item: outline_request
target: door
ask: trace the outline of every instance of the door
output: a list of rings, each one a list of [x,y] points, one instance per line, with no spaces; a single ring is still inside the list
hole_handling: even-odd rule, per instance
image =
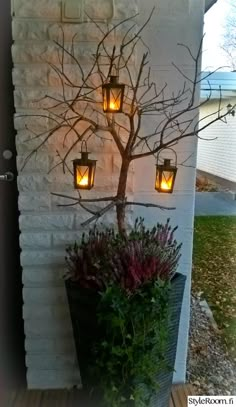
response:
[[[11,27],[10,0],[5,0],[0,2],[0,25],[1,29],[0,42],[0,389],[10,385],[15,387],[25,385],[24,333],[22,315],[22,282],[21,270],[19,260],[19,241],[18,218],[17,197],[15,135],[13,124],[14,105],[13,100],[13,89],[11,75],[12,68],[11,51]],[[10,172],[14,174],[14,181],[5,181],[3,176],[6,172]]]

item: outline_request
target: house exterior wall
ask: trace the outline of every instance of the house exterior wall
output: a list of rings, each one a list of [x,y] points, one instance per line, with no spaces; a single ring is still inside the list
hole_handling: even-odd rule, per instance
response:
[[[197,143],[195,138],[182,140],[178,145],[174,146],[179,164],[185,161],[186,166],[179,165],[175,186],[173,194],[157,194],[154,189],[155,159],[143,159],[135,162],[134,171],[134,199],[143,202],[151,202],[170,207],[175,207],[175,211],[164,211],[142,208],[135,208],[135,214],[144,217],[147,224],[151,226],[158,221],[165,222],[167,217],[171,217],[171,224],[179,226],[177,233],[177,239],[183,242],[182,255],[180,262],[179,271],[187,275],[187,281],[185,291],[180,324],[178,344],[174,378],[175,383],[185,382],[190,305],[191,268],[192,264],[192,246],[195,188],[195,174]],[[160,86],[167,83],[169,88],[176,92],[182,88],[184,81],[173,66],[173,62],[188,75],[193,76],[193,64],[187,52],[176,44],[180,43],[188,45],[196,56],[202,35],[205,1],[184,0],[172,1],[160,0],[162,1],[149,1],[150,8],[155,4],[157,8],[157,15],[146,28],[144,34],[144,40],[149,46],[151,50],[151,63],[153,71],[153,77]],[[144,17],[149,12],[145,3],[140,0],[139,4],[140,16]],[[146,132],[150,123],[146,123]]]
[[[81,236],[83,230],[79,224],[89,216],[82,209],[58,207],[62,200],[50,194],[53,192],[74,194],[71,176],[64,175],[59,168],[48,174],[48,170],[55,162],[55,150],[62,151],[64,134],[60,132],[22,169],[25,157],[31,151],[37,140],[32,140],[28,144],[29,132],[25,126],[25,114],[43,112],[42,97],[46,94],[58,96],[60,84],[58,79],[50,69],[47,62],[57,62],[53,40],[58,38],[58,24],[63,25],[65,40],[69,42],[77,30],[76,45],[81,53],[81,60],[86,67],[86,53],[90,55],[98,36],[96,27],[62,22],[62,9],[60,0],[42,0],[38,2],[26,0],[14,0],[12,8],[13,12],[13,37],[14,41],[12,52],[14,65],[13,74],[16,115],[15,119],[19,190],[21,263],[23,270],[24,321],[26,338],[25,342],[28,388],[62,388],[80,384],[80,378],[75,353],[67,301],[61,276],[64,270],[64,252],[65,246]],[[162,83],[167,82],[172,90],[177,91],[183,81],[173,67],[172,61],[191,75],[193,67],[187,56],[177,46],[177,42],[186,43],[195,52],[201,40],[204,8],[204,1],[186,0],[171,1],[161,0],[149,0],[148,5],[140,1],[113,0],[81,0],[82,11],[88,7],[88,13],[101,22],[113,19],[120,20],[139,11],[140,23],[144,21],[154,4],[156,8],[152,21],[145,31],[144,38],[151,50],[151,64],[154,71],[153,75]],[[178,154],[178,162],[182,162],[189,156],[188,167],[180,166],[178,172],[174,195],[158,195],[153,189],[155,164],[153,160],[140,160],[133,166],[128,182],[128,192],[134,199],[157,202],[164,205],[177,207],[175,211],[168,212],[145,209],[145,214],[140,208],[128,213],[128,224],[138,215],[145,215],[146,222],[150,225],[158,221],[165,221],[169,215],[173,225],[179,224],[177,239],[183,242],[182,258],[179,270],[188,276],[180,327],[180,335],[176,365],[175,382],[185,381],[187,342],[189,319],[189,302],[192,248],[192,242],[196,148],[196,140],[185,140],[175,147]],[[92,150],[98,163],[95,188],[86,195],[90,197],[103,196],[115,190],[118,177],[119,159],[115,146],[110,142],[102,143],[93,139]],[[40,117],[32,119],[30,126],[31,130],[48,129],[49,121]],[[115,217],[113,211],[102,218],[105,224],[113,224]]]
[[[230,115],[227,119],[227,124],[219,121],[203,131],[200,136],[205,140],[199,139],[198,143],[197,166],[198,169],[220,177],[230,181],[236,182],[236,118]],[[217,101],[210,101],[207,105],[202,107],[200,111],[201,117],[205,117],[213,112],[217,112],[218,106]],[[232,97],[229,99],[223,99],[224,107],[229,103],[233,106],[236,102],[236,97]]]

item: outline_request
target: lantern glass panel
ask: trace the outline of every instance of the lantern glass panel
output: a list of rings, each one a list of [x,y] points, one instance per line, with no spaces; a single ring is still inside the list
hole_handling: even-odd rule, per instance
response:
[[[105,113],[108,109],[108,107],[109,99],[107,97],[108,91],[105,87],[103,90],[103,109]]]
[[[164,191],[169,191],[172,189],[174,178],[174,172],[172,171],[167,171],[161,170],[163,171],[158,171],[159,173],[156,178],[156,188],[160,189]]]
[[[88,190],[92,188],[94,186],[94,182],[96,165],[96,160],[92,160],[88,159],[88,154],[89,154],[86,150],[86,152],[81,151],[81,157],[82,158],[73,160],[74,176],[74,185],[75,189],[84,189]]]
[[[109,110],[114,111],[119,111],[121,107],[121,105],[122,93],[120,88],[111,88],[110,91],[109,109]]]
[[[91,175],[90,180],[91,178],[90,184],[91,189],[94,185],[95,171],[95,167],[96,169],[95,163],[90,169]]]
[[[172,193],[174,185],[176,173],[177,170],[173,168],[174,169],[170,169],[166,170],[161,166],[158,168],[157,169],[156,176],[155,189],[159,192],[168,193]]]
[[[76,168],[76,185],[79,187],[85,188],[90,186],[89,168],[90,167],[86,166],[77,165]]]
[[[122,112],[122,111],[124,92],[125,85],[117,83],[116,80],[113,79],[110,83],[103,85],[103,111],[107,113],[111,113]]]

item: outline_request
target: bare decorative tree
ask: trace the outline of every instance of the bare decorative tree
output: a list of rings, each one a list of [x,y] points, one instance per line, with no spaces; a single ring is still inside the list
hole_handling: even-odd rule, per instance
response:
[[[91,213],[91,217],[86,221],[84,225],[96,220],[112,207],[116,207],[118,228],[121,233],[125,233],[125,209],[127,205],[139,205],[164,209],[175,209],[149,203],[137,202],[131,202],[126,199],[126,193],[127,179],[131,163],[136,160],[155,155],[162,149],[173,147],[181,140],[198,136],[207,127],[218,120],[225,121],[230,111],[222,107],[220,98],[217,112],[212,113],[212,120],[205,122],[197,117],[199,108],[209,100],[211,95],[203,101],[199,102],[199,85],[202,79],[200,71],[201,49],[201,42],[197,54],[193,54],[188,46],[181,44],[189,55],[194,67],[192,77],[188,76],[175,65],[176,69],[183,79],[182,88],[176,93],[171,93],[166,83],[160,89],[151,78],[151,70],[148,63],[149,51],[142,39],[142,32],[152,16],[153,10],[143,26],[139,28],[135,22],[136,15],[126,19],[105,31],[102,26],[93,21],[100,33],[101,38],[98,42],[95,53],[91,58],[90,68],[85,70],[76,54],[74,37],[69,49],[65,43],[63,29],[61,29],[61,41],[57,41],[58,51],[58,65],[49,64],[56,73],[61,82],[61,96],[57,98],[48,95],[44,97],[50,102],[50,106],[45,108],[45,115],[38,115],[50,120],[51,126],[49,131],[34,134],[34,138],[38,139],[39,143],[26,158],[24,165],[54,135],[61,129],[65,130],[65,140],[71,139],[70,145],[64,155],[57,152],[59,160],[56,166],[62,166],[63,171],[72,171],[70,167],[70,156],[77,145],[83,141],[88,141],[93,135],[103,138],[107,135],[113,139],[119,152],[121,159],[120,172],[116,195],[108,197],[89,199],[83,199],[79,192],[78,198],[70,196],[55,194],[71,200],[69,205],[80,205]],[[102,89],[114,69],[125,82],[125,88],[123,113],[117,114],[107,114],[103,112]],[[134,73],[131,61],[139,44],[145,50]],[[122,27],[127,27],[119,43],[111,47],[111,37]],[[102,209],[96,212],[89,209],[88,203],[103,201],[108,204]],[[73,62],[77,68],[77,77],[73,78],[65,66],[68,61]],[[146,119],[152,117],[153,128],[146,133],[144,129]],[[68,97],[68,89],[72,90],[73,96]]]

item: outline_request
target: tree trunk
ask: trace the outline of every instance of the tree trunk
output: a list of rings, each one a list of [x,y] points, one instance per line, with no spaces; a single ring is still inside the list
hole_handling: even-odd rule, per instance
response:
[[[119,181],[117,192],[117,199],[118,199],[124,202],[116,204],[117,221],[119,233],[123,234],[124,235],[126,234],[125,217],[125,203],[124,203],[126,195],[126,189],[128,173],[130,162],[131,161],[123,158],[120,172]]]

